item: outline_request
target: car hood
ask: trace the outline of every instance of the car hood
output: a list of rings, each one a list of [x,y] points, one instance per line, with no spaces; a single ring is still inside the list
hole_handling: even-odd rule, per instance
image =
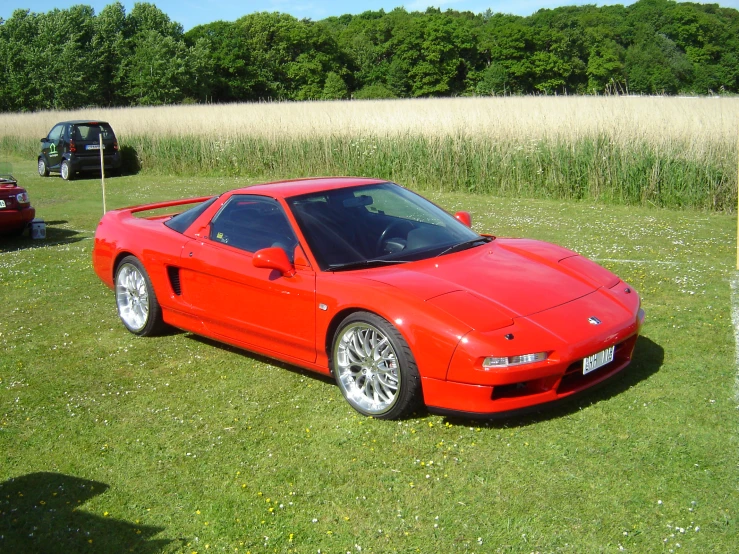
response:
[[[612,287],[620,281],[617,276],[571,251],[552,244],[526,239],[497,239],[490,243],[464,251],[422,261],[373,270],[365,277],[398,288],[449,313],[472,328],[481,331],[490,331],[510,325],[514,318],[529,316],[572,301],[587,295],[601,287]]]

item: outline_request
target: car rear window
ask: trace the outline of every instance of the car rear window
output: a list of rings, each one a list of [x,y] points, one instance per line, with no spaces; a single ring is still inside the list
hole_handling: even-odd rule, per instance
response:
[[[112,128],[106,123],[95,124],[91,123],[87,124],[77,124],[72,127],[72,139],[80,141],[99,141],[100,132],[102,128],[103,140],[111,140],[115,138]]]
[[[202,203],[173,217],[164,223],[168,227],[180,233],[184,233],[192,224],[219,196],[216,196]]]

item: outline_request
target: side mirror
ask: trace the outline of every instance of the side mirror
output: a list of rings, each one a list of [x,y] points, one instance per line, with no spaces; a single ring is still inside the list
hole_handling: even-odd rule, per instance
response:
[[[41,138],[40,141],[41,142],[45,142],[47,141],[47,137],[43,137],[45,138]]]
[[[466,226],[471,228],[472,222],[471,216],[468,212],[464,211],[460,211],[455,213],[454,217]]]
[[[294,265],[290,261],[286,253],[282,248],[276,247],[270,247],[256,251],[253,256],[252,260],[253,266],[260,268],[273,269],[279,271],[284,277],[292,277],[296,273]]]

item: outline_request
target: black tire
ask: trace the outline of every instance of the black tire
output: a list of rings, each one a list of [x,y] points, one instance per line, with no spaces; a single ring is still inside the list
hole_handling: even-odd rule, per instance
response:
[[[43,157],[39,157],[38,162],[38,172],[41,177],[48,177],[50,173],[45,161]]]
[[[71,168],[70,164],[67,160],[63,160],[61,164],[60,170],[60,174],[63,180],[69,181],[74,178],[74,173]]]
[[[124,325],[131,333],[141,336],[150,336],[161,334],[167,327],[162,318],[162,312],[148,274],[139,260],[133,256],[127,256],[121,260],[116,269],[114,281],[115,285],[116,305],[119,317]]]
[[[348,403],[361,414],[381,419],[397,419],[408,415],[419,406],[422,401],[420,377],[416,363],[409,346],[397,329],[386,320],[370,312],[356,312],[343,319],[334,336],[331,354],[331,367],[338,386]]]

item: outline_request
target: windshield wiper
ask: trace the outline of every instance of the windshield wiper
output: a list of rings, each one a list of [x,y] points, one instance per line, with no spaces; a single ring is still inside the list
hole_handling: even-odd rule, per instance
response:
[[[489,237],[480,237],[473,239],[456,244],[449,247],[444,250],[435,256],[439,257],[446,254],[463,250],[470,248],[478,244],[478,243],[482,244],[490,242],[492,239]]]
[[[365,268],[383,265],[393,265],[398,264],[407,263],[411,260],[395,260],[373,259],[329,265],[326,269],[329,271],[335,271],[355,269]]]

